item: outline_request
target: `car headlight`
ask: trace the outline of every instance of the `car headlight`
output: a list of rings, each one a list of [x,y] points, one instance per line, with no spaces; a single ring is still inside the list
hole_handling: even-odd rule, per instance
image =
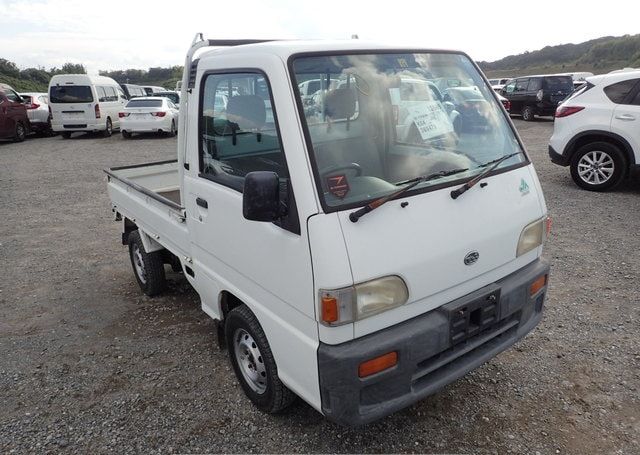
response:
[[[535,221],[527,225],[522,231],[519,239],[516,254],[516,258],[542,245],[550,232],[551,224],[551,218],[546,216],[541,219]]]
[[[404,281],[399,276],[389,276],[335,290],[320,290],[320,319],[323,324],[331,326],[341,325],[372,316],[404,304],[408,301],[408,290]]]

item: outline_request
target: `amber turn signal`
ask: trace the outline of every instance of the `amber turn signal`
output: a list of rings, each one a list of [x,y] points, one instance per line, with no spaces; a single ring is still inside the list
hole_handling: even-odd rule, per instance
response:
[[[534,295],[544,287],[547,283],[547,281],[548,275],[545,274],[536,279],[531,285],[530,288],[530,295],[532,296]]]
[[[322,297],[322,321],[326,323],[332,323],[338,321],[338,308],[337,299],[334,297],[325,296],[327,297]]]
[[[397,352],[394,351],[375,358],[369,360],[364,362],[359,365],[359,377],[363,378],[374,374],[392,367],[397,364]]]

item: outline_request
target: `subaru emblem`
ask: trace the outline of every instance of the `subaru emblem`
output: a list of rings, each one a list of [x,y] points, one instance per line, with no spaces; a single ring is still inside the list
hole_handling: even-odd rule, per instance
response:
[[[476,251],[472,251],[467,254],[464,258],[464,264],[470,266],[468,265],[472,265],[478,261],[479,257],[479,253]]]

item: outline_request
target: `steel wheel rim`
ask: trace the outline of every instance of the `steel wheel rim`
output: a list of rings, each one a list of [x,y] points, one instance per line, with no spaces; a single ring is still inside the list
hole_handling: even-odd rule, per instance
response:
[[[143,258],[140,249],[138,245],[133,245],[133,263],[138,277],[143,284],[146,284],[146,272]]]
[[[615,164],[612,157],[607,152],[597,151],[589,151],[581,157],[577,165],[578,176],[586,183],[592,185],[597,185],[605,183],[611,179],[615,170]]]
[[[25,134],[24,128],[21,123],[18,123],[16,131],[16,135],[19,140],[21,140],[24,138]]]
[[[263,359],[257,344],[251,335],[245,330],[240,328],[235,331],[233,339],[234,343],[234,354],[241,373],[245,381],[253,391],[259,394],[263,394],[267,388],[267,382],[266,367]]]
[[[112,132],[112,124],[110,120],[107,120],[106,129],[108,134],[110,135]]]

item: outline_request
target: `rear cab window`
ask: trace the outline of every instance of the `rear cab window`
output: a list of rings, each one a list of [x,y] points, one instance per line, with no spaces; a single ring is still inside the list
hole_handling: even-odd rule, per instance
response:
[[[72,85],[57,85],[50,88],[49,98],[51,103],[90,103],[94,101],[92,91],[90,86]]]

